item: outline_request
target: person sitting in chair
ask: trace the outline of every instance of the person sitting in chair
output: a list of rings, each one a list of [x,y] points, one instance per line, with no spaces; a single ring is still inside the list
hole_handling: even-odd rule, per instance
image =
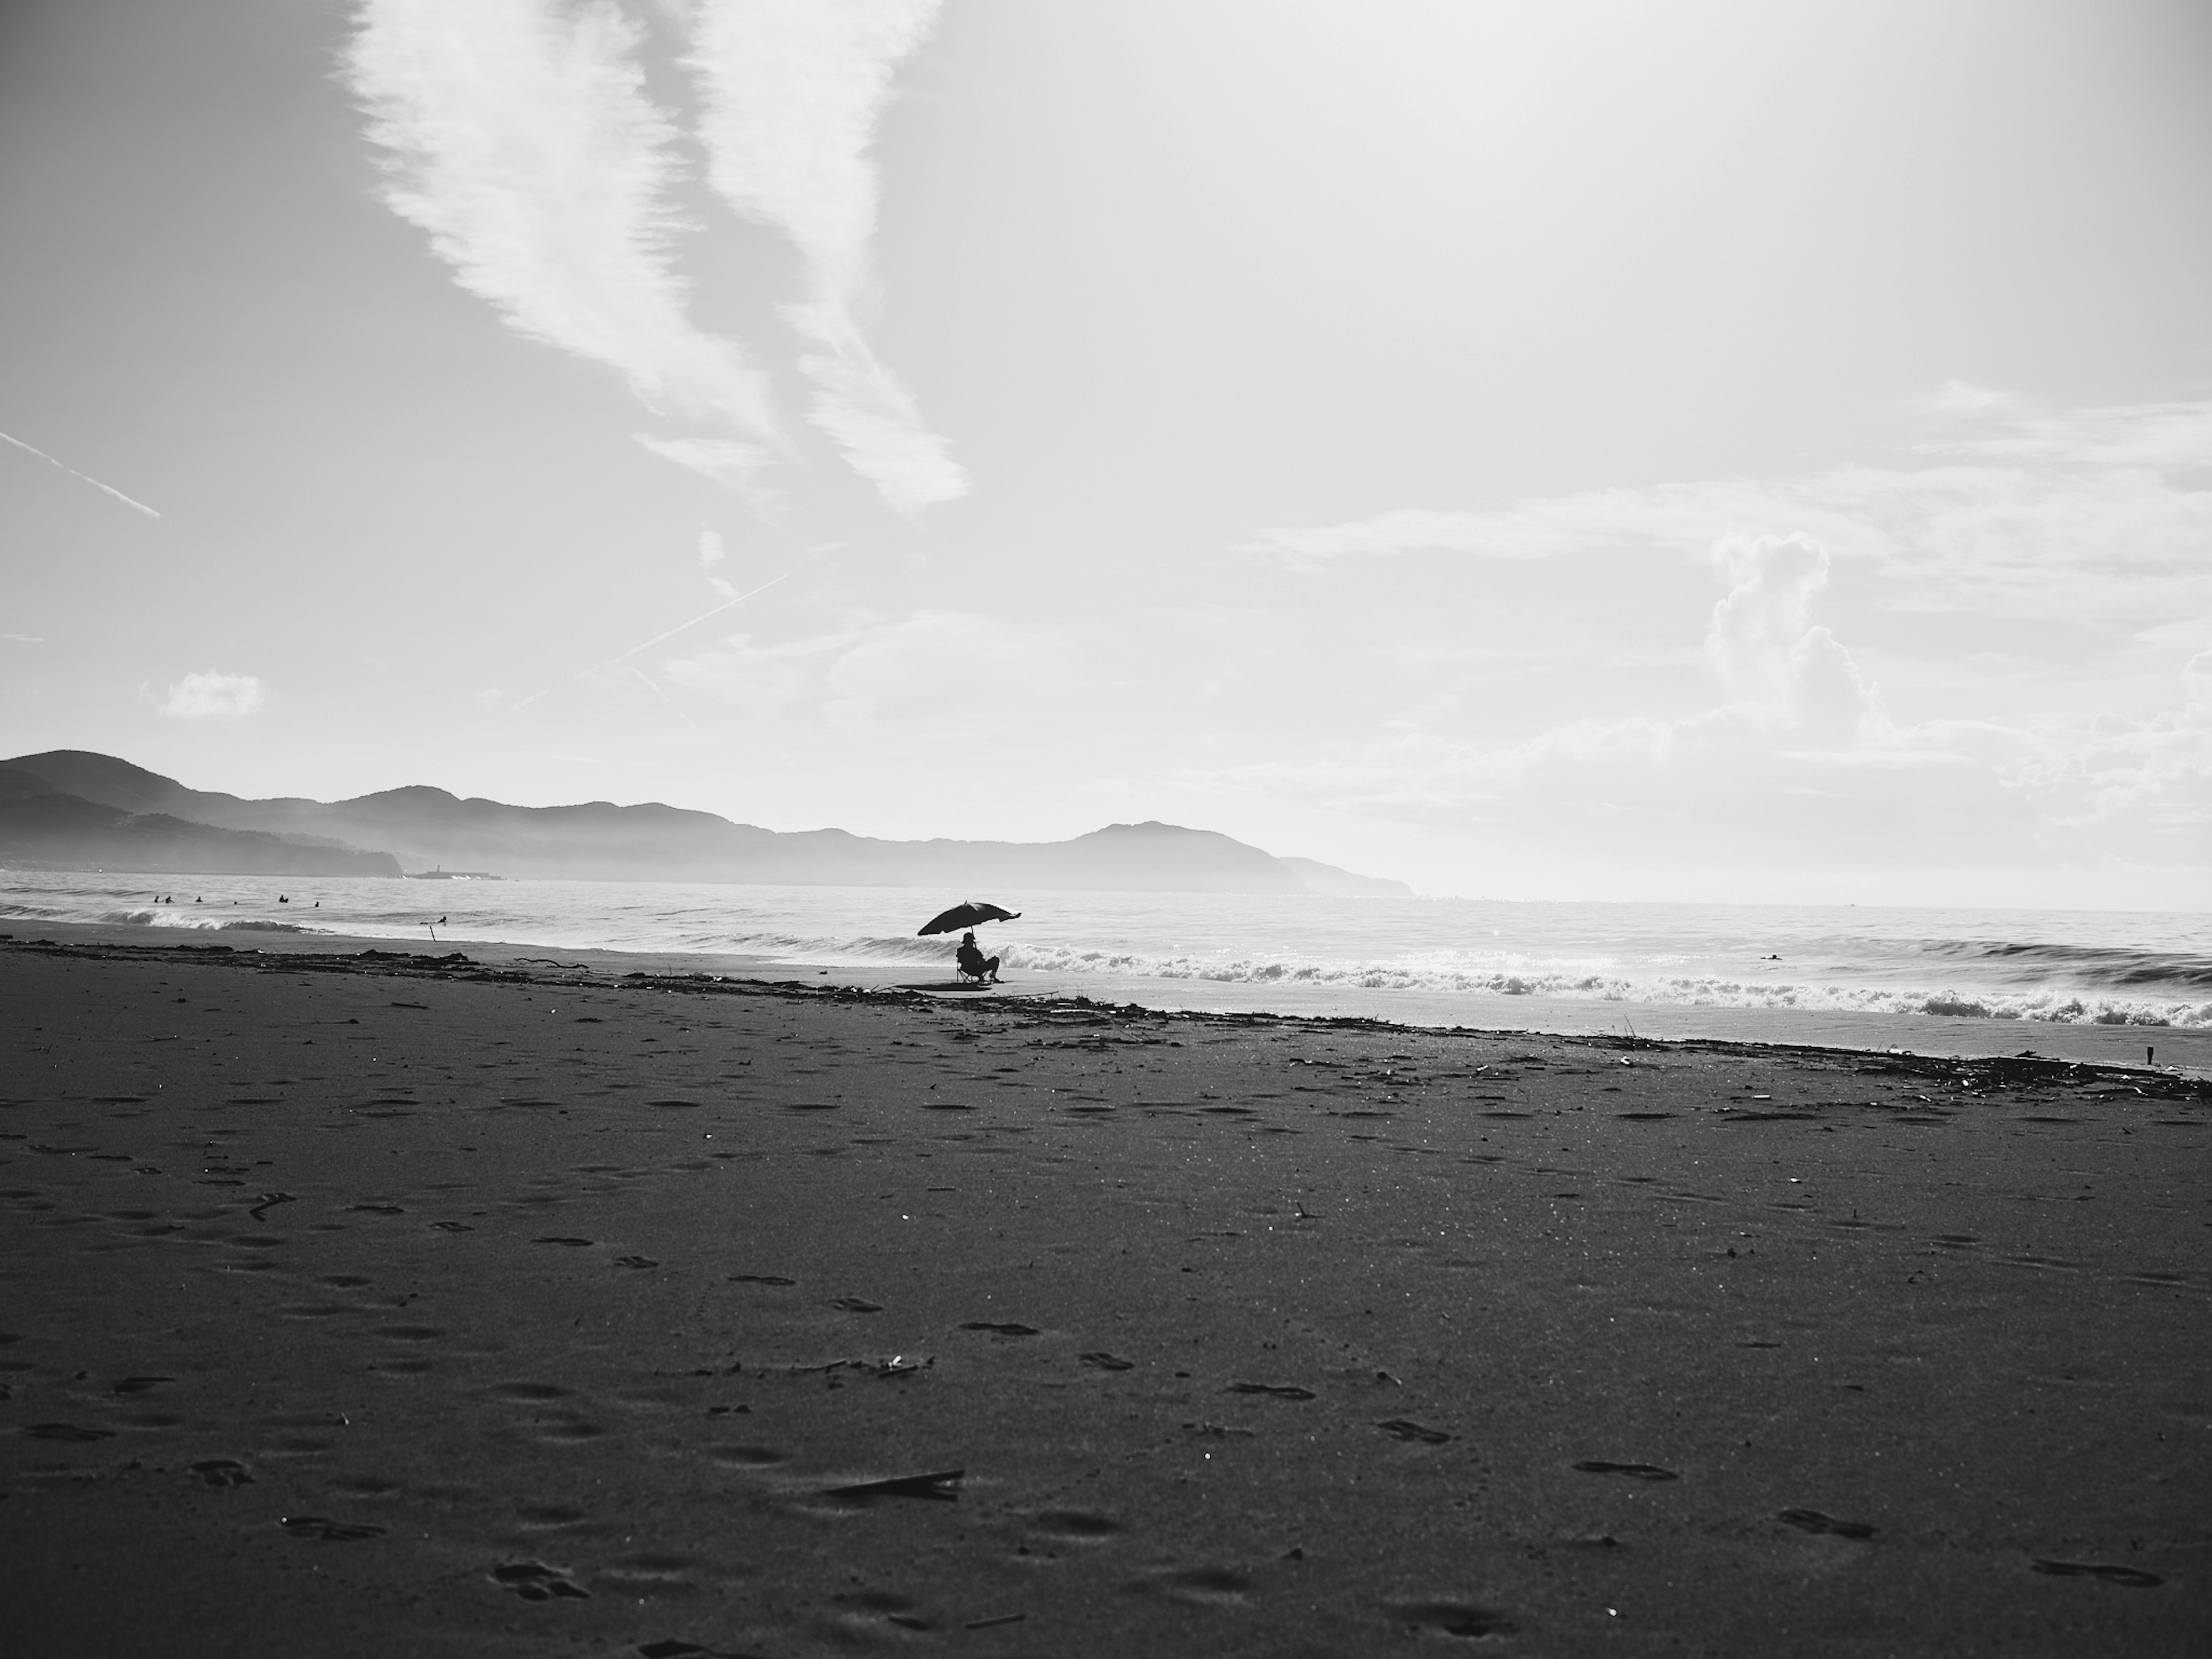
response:
[[[1000,958],[996,957],[984,957],[976,944],[973,931],[964,933],[956,953],[956,961],[960,975],[981,981],[988,976],[991,982],[997,983]]]

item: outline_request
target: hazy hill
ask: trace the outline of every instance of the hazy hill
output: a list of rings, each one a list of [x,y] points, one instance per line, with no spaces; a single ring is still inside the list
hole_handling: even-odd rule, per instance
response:
[[[295,845],[386,849],[411,872],[441,866],[522,877],[872,885],[1235,892],[1409,893],[1402,884],[1377,882],[1308,860],[1285,860],[1221,834],[1154,823],[1113,825],[1066,842],[1049,843],[954,841],[889,842],[831,830],[781,833],[659,803],[623,806],[606,802],[526,808],[417,785],[327,804],[295,797],[258,800],[198,790],[107,756],[63,750],[0,763],[70,794],[128,813],[157,812],[217,828],[277,836]]]
[[[389,854],[307,845],[264,832],[221,828],[155,811],[136,811],[57,790],[38,775],[19,768],[0,769],[0,862],[165,873],[398,876],[399,866]]]

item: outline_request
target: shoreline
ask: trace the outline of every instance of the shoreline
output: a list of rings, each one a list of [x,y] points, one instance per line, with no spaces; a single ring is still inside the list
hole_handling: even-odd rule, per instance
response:
[[[1791,1048],[1911,1054],[1933,1059],[2025,1057],[2212,1079],[2212,1028],[2075,1024],[1983,1017],[1748,1007],[1218,981],[1140,975],[1029,973],[981,993],[956,991],[948,982],[937,983],[915,963],[855,969],[742,954],[558,948],[453,938],[426,943],[378,936],[243,931],[233,939],[152,938],[144,926],[43,921],[13,934],[16,945],[35,932],[62,944],[158,951],[202,951],[271,956],[346,955],[369,949],[404,955],[461,952],[486,965],[544,965],[563,960],[615,973],[641,972],[678,978],[706,973],[773,983],[795,980],[878,992],[930,984],[949,994],[995,1001],[1073,1000],[1166,1013],[1272,1014],[1310,1020],[1361,1019],[1413,1030],[1622,1037],[1672,1042],[1700,1041]],[[12,941],[0,928],[0,950]]]

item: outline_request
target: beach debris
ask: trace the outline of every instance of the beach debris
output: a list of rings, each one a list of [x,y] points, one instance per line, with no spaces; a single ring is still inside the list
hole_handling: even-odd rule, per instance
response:
[[[2121,1565],[2068,1562],[2045,1559],[2036,1559],[2031,1562],[2031,1570],[2041,1574],[2061,1577],[2089,1577],[2124,1587],[2143,1589],[2158,1587],[2165,1582],[2160,1575]]]
[[[258,1202],[249,1209],[248,1213],[256,1220],[264,1219],[266,1210],[280,1205],[297,1201],[293,1194],[281,1192],[268,1192],[262,1194]]]
[[[564,1572],[533,1560],[501,1565],[492,1569],[489,1577],[494,1582],[525,1600],[541,1602],[559,1600],[590,1599],[589,1593],[569,1579]]]
[[[880,1498],[900,1498],[938,1501],[955,1501],[964,1474],[964,1468],[857,1483],[826,1490],[825,1496],[854,1501],[867,1501]]]
[[[218,1458],[193,1462],[188,1469],[204,1485],[212,1488],[227,1489],[252,1483],[252,1476],[246,1466],[236,1460]]]
[[[1018,1322],[972,1321],[964,1322],[960,1326],[960,1329],[990,1333],[1008,1337],[1034,1336],[1040,1334],[1039,1328]]]
[[[281,1518],[277,1524],[290,1535],[315,1541],[328,1542],[360,1541],[384,1534],[388,1528],[365,1523],[346,1522],[313,1516],[289,1516]]]
[[[873,1314],[883,1310],[882,1304],[874,1304],[859,1297],[848,1296],[834,1299],[829,1305],[844,1311],[857,1314]]]
[[[1106,1351],[1091,1351],[1078,1354],[1079,1362],[1093,1368],[1111,1372],[1125,1371],[1134,1368],[1136,1362]]]
[[[115,1437],[115,1431],[60,1422],[29,1425],[20,1431],[24,1437],[67,1443],[89,1443]]]
[[[732,1650],[714,1649],[678,1638],[667,1638],[638,1644],[634,1650],[644,1659],[755,1659],[755,1656]]]
[[[1410,1419],[1393,1419],[1379,1422],[1376,1425],[1382,1431],[1399,1440],[1435,1445],[1447,1443],[1455,1437],[1449,1432],[1424,1425]]]
[[[1240,1381],[1229,1383],[1224,1391],[1236,1394],[1261,1395],[1293,1401],[1310,1401],[1317,1397],[1314,1391],[1294,1385],[1274,1385],[1258,1382]]]
[[[475,1231],[469,1224],[451,1220],[441,1220],[429,1224],[433,1229],[451,1233],[457,1233]]]
[[[593,1241],[582,1237],[562,1236],[542,1236],[532,1240],[533,1243],[546,1244],[573,1248],[585,1248],[592,1245]]]
[[[787,1374],[797,1376],[821,1375],[834,1379],[839,1372],[854,1371],[882,1380],[905,1380],[934,1366],[934,1357],[896,1353],[885,1359],[842,1358],[816,1365],[790,1367]],[[833,1379],[831,1387],[838,1386]]]
[[[1776,1519],[1799,1530],[1818,1534],[1828,1534],[1849,1539],[1862,1540],[1871,1538],[1877,1529],[1869,1523],[1838,1519],[1812,1509],[1793,1508],[1779,1511]]]
[[[1014,1613],[990,1617],[965,1623],[961,1628],[967,1631],[975,1631],[1006,1626],[1024,1621],[1027,1617],[1026,1613]]]
[[[134,1395],[149,1391],[155,1388],[175,1381],[172,1377],[159,1376],[126,1376],[112,1385],[111,1392],[119,1395]]]
[[[776,1286],[793,1286],[799,1281],[785,1276],[768,1274],[738,1273],[727,1276],[731,1282],[750,1283]]]
[[[1573,1467],[1580,1472],[1604,1474],[1617,1474],[1637,1480],[1653,1481],[1671,1481],[1680,1478],[1675,1473],[1660,1467],[1644,1463],[1620,1462],[1601,1460],[1588,1460],[1576,1462]]]
[[[615,1265],[633,1269],[647,1269],[658,1267],[659,1263],[656,1259],[641,1255],[628,1255],[616,1258]]]

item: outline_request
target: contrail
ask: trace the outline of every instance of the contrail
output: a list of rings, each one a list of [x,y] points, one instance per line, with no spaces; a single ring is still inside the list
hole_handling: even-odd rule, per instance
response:
[[[577,672],[572,678],[580,679],[621,664],[639,653],[684,632],[787,580],[792,573],[787,571],[757,587],[730,599],[704,613],[635,646],[600,664]],[[516,712],[550,693],[550,686],[511,705],[510,712]]]
[[[642,651],[664,641],[753,597],[787,579],[791,573],[787,572],[757,588],[732,599],[704,613],[629,649],[601,664],[579,672],[574,678],[582,678],[617,665]]]
[[[631,671],[635,677],[665,703],[690,726],[696,732],[702,730],[661,687],[641,672],[633,667]]]
[[[0,432],[0,439],[48,463],[72,477],[89,484],[146,516],[157,520],[162,516],[158,511],[99,481],[73,469],[47,453],[3,432]]]

